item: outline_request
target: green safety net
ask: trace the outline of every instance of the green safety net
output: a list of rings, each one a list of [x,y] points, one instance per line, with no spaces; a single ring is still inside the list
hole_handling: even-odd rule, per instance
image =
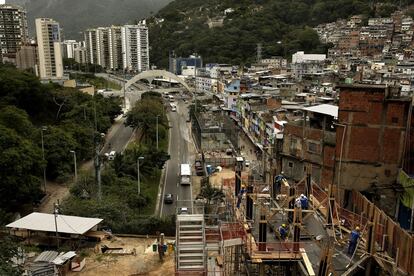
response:
[[[402,185],[404,189],[404,192],[401,196],[401,200],[402,204],[408,208],[412,208],[414,200],[414,178],[413,178],[408,175],[402,170],[401,169],[399,175],[398,179],[398,183]]]

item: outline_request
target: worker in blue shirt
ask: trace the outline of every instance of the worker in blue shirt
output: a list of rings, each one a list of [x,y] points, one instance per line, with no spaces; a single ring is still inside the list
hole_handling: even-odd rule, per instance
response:
[[[348,254],[350,255],[353,255],[357,245],[358,241],[360,237],[360,229],[358,226],[351,232],[350,237],[348,250]]]
[[[308,198],[303,194],[301,194],[300,199],[301,204],[301,208],[304,210],[307,210],[308,208]]]
[[[288,230],[286,224],[283,224],[279,227],[278,231],[279,229],[279,234],[282,240],[286,240],[287,234],[288,234]]]

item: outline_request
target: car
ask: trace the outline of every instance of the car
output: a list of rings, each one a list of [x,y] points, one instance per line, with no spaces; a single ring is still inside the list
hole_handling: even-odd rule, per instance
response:
[[[181,214],[188,214],[188,208],[186,207],[183,207],[179,208],[179,209],[178,213]]]
[[[250,165],[250,161],[249,160],[245,160],[245,167],[249,167]]]
[[[166,194],[164,198],[164,203],[168,204],[172,204],[173,202],[173,195],[171,194]]]

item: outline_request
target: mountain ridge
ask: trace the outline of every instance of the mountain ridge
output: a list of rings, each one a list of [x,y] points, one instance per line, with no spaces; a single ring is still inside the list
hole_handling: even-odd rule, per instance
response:
[[[35,18],[44,17],[49,17],[54,19],[59,22],[64,31],[63,35],[65,39],[82,39],[81,32],[88,28],[92,27],[116,25],[130,23],[144,18],[149,16],[168,4],[172,0],[142,0],[138,1],[134,0],[87,0],[83,1],[79,0],[6,0],[7,3],[20,5],[26,8],[29,28],[29,35],[35,38],[34,22]]]
[[[167,68],[169,51],[174,51],[179,56],[187,56],[193,53],[201,54],[205,63],[211,62],[241,64],[248,64],[256,61],[256,49],[261,43],[263,57],[280,56],[288,57],[293,53],[300,50],[310,53],[326,53],[330,45],[322,45],[317,34],[312,28],[318,24],[332,22],[342,18],[347,18],[353,15],[362,14],[365,18],[379,16],[387,16],[401,7],[401,2],[405,5],[413,4],[414,0],[381,0],[375,1],[353,0],[209,0],[174,0],[156,14],[149,22],[150,30],[151,62],[160,67]],[[207,25],[211,19],[222,19],[222,26],[212,28]],[[229,8],[233,10],[225,15],[224,11]]]

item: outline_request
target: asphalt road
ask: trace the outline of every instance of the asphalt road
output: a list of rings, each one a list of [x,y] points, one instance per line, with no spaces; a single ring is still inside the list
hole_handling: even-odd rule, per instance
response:
[[[108,153],[111,151],[115,151],[119,153],[123,152],[123,151],[127,145],[129,140],[130,140],[134,130],[130,127],[124,126],[125,118],[119,118],[119,119],[115,121],[107,135],[105,144],[101,151],[101,153]]]
[[[177,101],[177,112],[170,112],[168,115],[170,123],[170,141],[169,148],[170,160],[167,162],[165,176],[164,189],[160,204],[161,204],[160,211],[161,216],[174,215],[179,207],[188,207],[191,211],[192,203],[192,197],[191,186],[183,186],[179,184],[180,164],[185,163],[194,164],[194,157],[190,150],[190,145],[191,141],[189,129],[189,125],[186,121],[188,117],[188,110],[187,105],[182,102],[184,101]],[[163,199],[164,199],[164,195],[169,193],[174,195],[174,204],[164,204]]]

